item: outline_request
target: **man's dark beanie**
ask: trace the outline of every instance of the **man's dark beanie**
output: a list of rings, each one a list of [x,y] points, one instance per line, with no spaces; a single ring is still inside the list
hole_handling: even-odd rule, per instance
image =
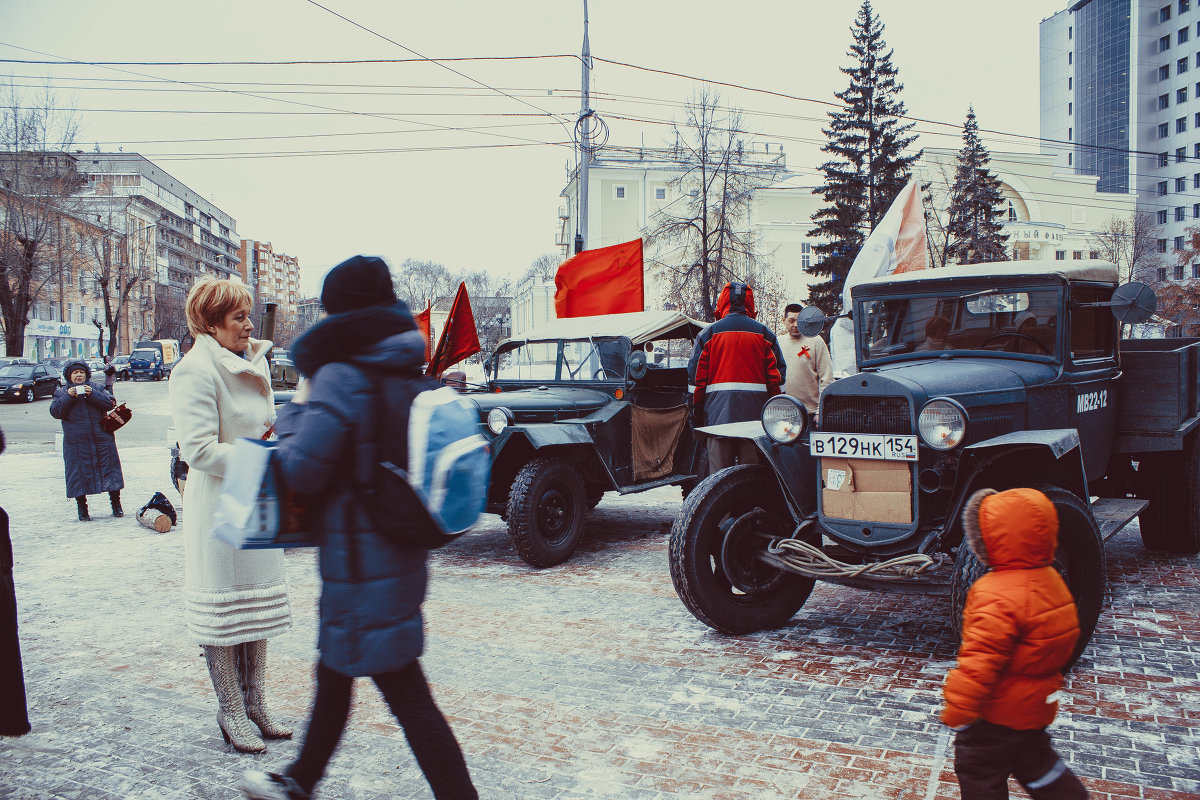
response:
[[[386,263],[378,257],[356,255],[335,266],[325,277],[321,297],[322,305],[329,314],[336,314],[377,305],[386,306],[397,302],[389,269]]]

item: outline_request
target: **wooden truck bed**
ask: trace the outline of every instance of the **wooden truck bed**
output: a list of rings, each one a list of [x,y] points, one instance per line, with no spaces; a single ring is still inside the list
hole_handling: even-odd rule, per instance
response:
[[[1123,339],[1120,344],[1122,377],[1117,392],[1117,428],[1114,450],[1124,453],[1138,453],[1181,449],[1184,437],[1200,425],[1200,338],[1172,338],[1168,339]]]

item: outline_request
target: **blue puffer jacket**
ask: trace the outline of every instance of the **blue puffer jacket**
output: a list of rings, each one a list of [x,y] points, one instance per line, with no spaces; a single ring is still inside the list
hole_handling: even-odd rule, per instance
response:
[[[402,303],[329,316],[293,345],[293,354],[299,370],[311,381],[311,395],[306,405],[290,404],[280,411],[276,424],[283,476],[290,489],[314,496],[320,527],[320,572],[323,584],[320,608],[319,650],[325,665],[347,676],[369,676],[399,670],[421,654],[423,647],[422,605],[427,585],[426,550],[404,546],[375,528],[357,500],[353,482],[355,453],[367,437],[380,435],[372,426],[376,393],[373,386],[386,373],[406,374],[435,388],[437,383],[421,376],[425,344],[406,306]],[[399,441],[407,430],[408,408],[386,407],[386,415]]]

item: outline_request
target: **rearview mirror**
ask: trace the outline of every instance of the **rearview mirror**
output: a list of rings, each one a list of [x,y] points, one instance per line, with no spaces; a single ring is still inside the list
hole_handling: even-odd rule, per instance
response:
[[[829,320],[817,306],[808,306],[801,310],[797,319],[797,328],[799,333],[806,337],[813,337],[820,334]]]
[[[1111,312],[1121,324],[1134,324],[1146,321],[1155,313],[1157,306],[1157,298],[1152,288],[1145,283],[1133,281],[1120,286],[1115,290],[1109,303]]]

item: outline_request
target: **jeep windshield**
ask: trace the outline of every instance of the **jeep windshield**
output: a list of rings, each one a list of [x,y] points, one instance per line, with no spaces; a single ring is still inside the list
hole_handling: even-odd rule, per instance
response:
[[[907,358],[936,357],[949,353],[961,355],[984,354],[1015,354],[1041,360],[1056,360],[1061,292],[1055,288],[1033,288],[1005,287],[1000,289],[967,289],[915,296],[862,300],[857,303],[855,313],[863,363],[903,356]]]
[[[496,355],[494,379],[500,381],[528,382],[535,381],[624,381],[630,345],[627,338],[593,337],[581,340],[514,342]]]

